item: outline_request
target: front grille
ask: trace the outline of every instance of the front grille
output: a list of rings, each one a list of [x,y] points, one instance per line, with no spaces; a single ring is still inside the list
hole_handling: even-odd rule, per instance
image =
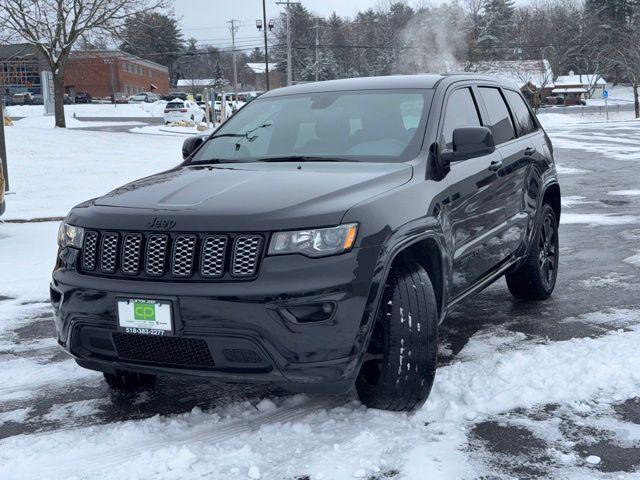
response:
[[[234,245],[234,251],[232,273],[235,276],[242,277],[253,276],[256,271],[258,258],[261,252],[262,238],[261,236],[254,235],[248,236],[244,235],[236,238]]]
[[[117,233],[106,233],[102,238],[101,247],[100,266],[100,270],[105,273],[114,273],[116,269],[117,254],[118,248],[118,242],[119,238]]]
[[[181,367],[214,367],[214,362],[207,344],[204,340],[198,339],[179,337],[150,336],[127,334],[115,331],[111,336],[119,359]]]
[[[96,261],[96,257],[98,236],[96,232],[86,232],[84,238],[84,242],[82,256],[82,266],[83,270],[88,271],[92,271],[95,269]]]
[[[251,279],[257,275],[265,244],[265,236],[258,234],[233,234],[155,233],[100,231],[86,231],[79,266],[81,272],[92,275],[109,276],[120,276],[132,279],[170,279],[174,281],[202,281]]]
[[[126,274],[135,275],[139,273],[140,267],[142,240],[142,236],[139,234],[128,234],[124,236],[122,256],[122,271]]]
[[[145,270],[147,275],[152,276],[160,276],[164,274],[165,270],[167,245],[168,241],[167,235],[151,235],[148,240],[146,254],[146,263]]]

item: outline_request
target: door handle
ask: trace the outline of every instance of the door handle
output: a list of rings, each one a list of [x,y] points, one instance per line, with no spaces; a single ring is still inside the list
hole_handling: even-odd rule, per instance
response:
[[[502,160],[492,160],[488,169],[491,171],[497,171],[503,167],[503,163]]]
[[[538,151],[533,147],[529,147],[525,149],[524,154],[524,155],[529,156],[535,155],[534,154]]]

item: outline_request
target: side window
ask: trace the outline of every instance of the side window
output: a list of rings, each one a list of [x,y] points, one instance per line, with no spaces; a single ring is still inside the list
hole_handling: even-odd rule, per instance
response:
[[[489,117],[488,125],[492,130],[496,145],[502,144],[515,138],[515,131],[508,108],[502,95],[498,88],[486,87],[480,87],[479,90],[488,112]]]
[[[453,131],[457,128],[475,126],[481,126],[480,118],[477,107],[470,88],[461,88],[453,92],[448,99],[444,116],[444,122],[439,141],[440,147],[443,151],[453,151]]]
[[[520,136],[528,134],[536,130],[536,124],[528,107],[519,93],[511,90],[505,90],[505,94],[512,109],[512,112],[516,122],[518,130]]]

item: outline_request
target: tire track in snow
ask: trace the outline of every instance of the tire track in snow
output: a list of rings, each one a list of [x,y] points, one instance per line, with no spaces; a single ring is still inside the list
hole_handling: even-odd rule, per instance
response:
[[[274,411],[259,413],[249,418],[233,420],[224,425],[217,424],[197,433],[155,441],[151,441],[117,447],[107,450],[95,449],[91,457],[85,460],[77,457],[68,458],[61,461],[59,457],[55,463],[46,461],[44,456],[40,459],[47,464],[45,479],[55,479],[100,477],[100,473],[119,466],[124,462],[135,458],[147,452],[169,447],[173,448],[203,442],[210,444],[220,443],[234,438],[240,435],[257,431],[263,426],[278,423],[284,423],[293,421],[320,410],[339,406],[345,403],[344,397],[307,401],[299,406],[280,408]],[[14,469],[4,471],[0,466],[0,478],[8,480],[40,480],[43,476],[42,472],[30,470],[17,473]],[[39,436],[47,436],[48,434],[30,435],[31,442],[37,442]]]

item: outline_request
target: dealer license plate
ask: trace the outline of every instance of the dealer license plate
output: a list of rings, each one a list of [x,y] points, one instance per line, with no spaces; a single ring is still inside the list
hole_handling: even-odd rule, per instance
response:
[[[121,330],[127,333],[147,335],[163,335],[173,333],[173,324],[171,306],[171,302],[145,299],[128,299],[117,301],[118,317],[118,324]]]

